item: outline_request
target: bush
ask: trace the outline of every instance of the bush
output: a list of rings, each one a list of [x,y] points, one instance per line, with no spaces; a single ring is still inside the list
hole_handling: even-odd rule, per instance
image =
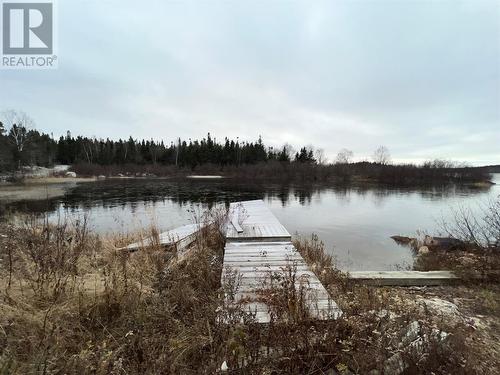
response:
[[[179,373],[210,374],[219,372],[224,361],[232,373],[284,373],[288,374],[321,373],[333,370],[339,373],[379,371],[387,372],[392,361],[398,364],[400,352],[406,371],[446,373],[477,373],[474,368],[460,367],[469,354],[455,343],[460,341],[459,327],[447,324],[439,326],[457,334],[457,340],[436,346],[432,329],[437,323],[398,290],[352,285],[340,271],[336,270],[317,236],[294,243],[345,313],[338,320],[318,321],[300,312],[300,291],[292,290],[293,268],[287,268],[282,283],[271,289],[276,317],[268,326],[255,323],[251,314],[229,304],[223,292],[229,286],[220,284],[224,241],[218,229],[225,222],[220,213],[214,213],[216,223],[200,233],[186,255],[180,258],[157,245],[131,253],[116,249],[135,237],[99,237],[90,233],[85,220],[71,225],[63,221],[55,226],[29,219],[23,226],[4,225],[0,227],[0,297],[0,367],[2,373],[133,374]],[[418,350],[405,339],[414,322],[418,322]]]

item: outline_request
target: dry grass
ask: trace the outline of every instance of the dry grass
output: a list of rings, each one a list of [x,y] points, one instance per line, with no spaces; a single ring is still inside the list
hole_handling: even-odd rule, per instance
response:
[[[223,238],[217,229],[223,220],[221,213],[214,213],[216,224],[205,229],[198,236],[187,256],[180,258],[156,245],[132,254],[115,249],[133,238],[99,237],[89,233],[85,220],[72,226],[65,223],[55,226],[30,220],[21,226],[4,225],[0,229],[0,374],[63,374],[211,374],[219,372],[225,360],[231,373],[266,374],[323,374],[330,370],[340,373],[394,373],[389,364],[403,358],[406,373],[486,373],[467,360],[469,351],[459,345],[465,325],[436,320],[420,309],[412,298],[395,289],[373,288],[353,285],[336,269],[317,238],[297,241],[296,246],[344,311],[343,317],[335,321],[316,321],[300,311],[300,294],[288,287],[274,290],[276,317],[269,325],[256,324],[249,315],[228,304],[220,284],[222,266]],[[451,334],[450,338],[439,342],[437,334],[442,328]],[[418,321],[417,336],[408,338],[408,328]],[[294,318],[289,319],[290,303],[296,307]],[[288,276],[293,279],[293,268]]]

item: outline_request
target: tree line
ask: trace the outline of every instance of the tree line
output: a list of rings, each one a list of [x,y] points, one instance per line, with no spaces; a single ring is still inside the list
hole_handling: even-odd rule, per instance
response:
[[[139,140],[132,138],[115,140],[80,136],[74,136],[68,131],[66,135],[56,138],[35,129],[33,120],[24,112],[11,110],[0,113],[0,172],[19,170],[23,166],[39,166],[50,167],[56,164],[70,164],[77,173],[88,175],[128,173],[139,174],[146,172],[159,175],[171,174],[178,170],[194,169],[216,174],[223,167],[226,174],[249,176],[271,179],[276,178],[324,180],[334,178],[338,180],[349,180],[356,176],[371,180],[391,182],[408,182],[450,180],[479,181],[487,178],[487,171],[443,160],[430,161],[418,166],[411,164],[392,164],[389,150],[383,145],[374,150],[371,161],[354,162],[352,150],[341,149],[332,163],[328,163],[323,149],[315,149],[311,146],[304,146],[297,151],[289,144],[276,148],[266,146],[260,136],[255,142],[243,142],[226,138],[219,142],[208,133],[206,137],[200,140],[183,140],[179,138],[169,143],[155,140]]]
[[[26,113],[18,111],[5,111],[0,118],[0,170],[13,170],[25,165],[51,166],[55,164],[76,164],[81,163],[101,165],[144,164],[172,165],[193,168],[200,165],[209,163],[222,166],[252,164],[274,160],[284,162],[317,163],[312,147],[303,147],[295,154],[290,144],[277,149],[265,146],[260,136],[254,143],[225,138],[221,143],[209,134],[201,140],[178,140],[169,142],[129,138],[116,140],[108,139],[99,139],[94,137],[74,136],[68,131],[66,135],[57,139],[34,128],[34,122]],[[324,162],[324,151],[316,150],[320,162]]]

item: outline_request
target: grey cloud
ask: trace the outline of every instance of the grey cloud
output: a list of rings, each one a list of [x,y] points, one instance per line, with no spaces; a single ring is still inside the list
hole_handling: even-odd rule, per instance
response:
[[[141,2],[111,0],[107,1],[59,2],[60,69],[54,72],[0,71],[1,84],[0,101],[2,107],[22,108],[36,119],[41,129],[61,135],[68,129],[75,133],[115,138],[127,136],[164,138],[167,142],[177,137],[202,137],[209,131],[220,139],[226,136],[253,140],[260,136],[276,147],[285,142],[316,145],[325,149],[331,157],[342,147],[352,148],[359,158],[369,157],[376,146],[383,143],[392,151],[394,160],[417,161],[434,157],[442,157],[481,163],[500,163],[500,36],[499,3],[495,1],[474,1],[408,2],[404,1],[270,2]]]

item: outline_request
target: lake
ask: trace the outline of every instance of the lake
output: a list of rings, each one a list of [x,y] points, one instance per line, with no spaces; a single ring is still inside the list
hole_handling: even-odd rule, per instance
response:
[[[174,181],[166,179],[111,179],[79,184],[69,189],[64,196],[48,200],[11,202],[2,206],[4,210],[19,212],[47,212],[50,221],[55,222],[61,217],[78,218],[88,213],[93,230],[100,233],[137,231],[154,223],[162,230],[189,223],[205,209],[239,200],[263,199],[291,234],[309,236],[315,232],[325,244],[327,250],[336,257],[338,266],[346,270],[386,270],[410,267],[414,258],[411,251],[394,243],[390,235],[415,235],[417,230],[435,234],[439,231],[439,221],[450,217],[450,209],[462,206],[478,211],[480,205],[500,195],[500,185],[484,188],[452,187],[401,188],[374,186],[316,186],[238,183],[227,180],[188,180]],[[500,175],[496,174],[493,180],[500,184]]]

